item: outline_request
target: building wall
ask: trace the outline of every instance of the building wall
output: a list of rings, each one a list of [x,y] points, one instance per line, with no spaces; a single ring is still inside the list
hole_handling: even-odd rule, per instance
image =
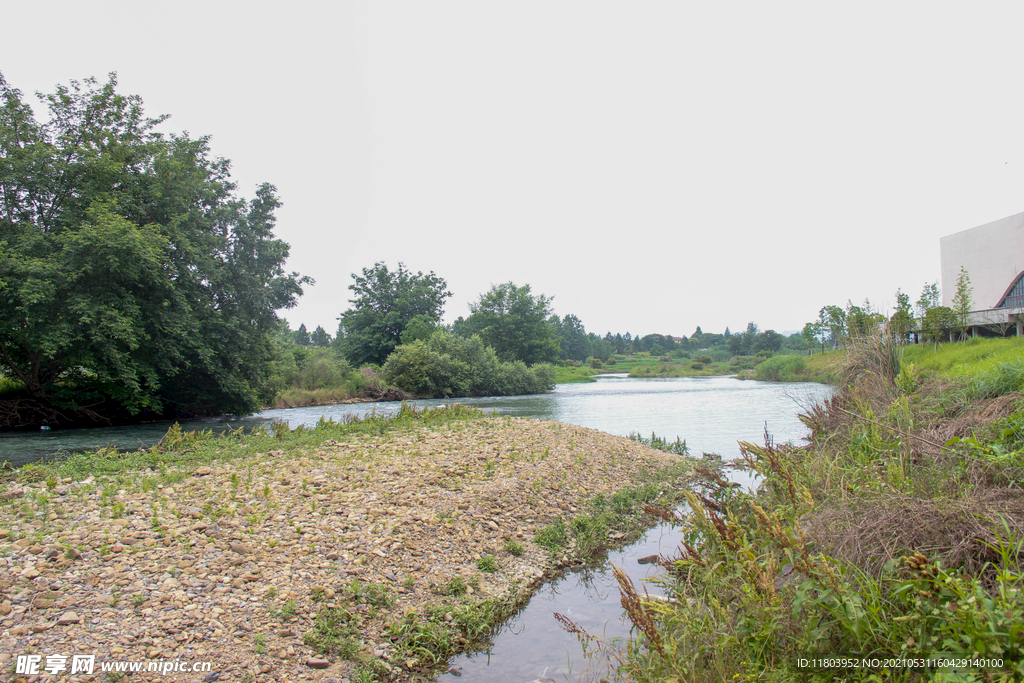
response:
[[[952,300],[956,293],[956,285],[962,265],[966,270],[973,286],[972,298],[974,310],[993,308],[1016,276],[1024,267],[1024,212],[1000,220],[940,238],[942,304],[946,306],[952,306]]]

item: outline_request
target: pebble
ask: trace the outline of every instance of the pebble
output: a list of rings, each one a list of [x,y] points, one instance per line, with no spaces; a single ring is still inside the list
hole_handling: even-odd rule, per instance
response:
[[[545,421],[484,419],[445,429],[326,442],[303,453],[282,451],[180,471],[180,481],[145,491],[138,484],[123,484],[106,497],[100,495],[110,481],[101,477],[67,483],[58,520],[38,517],[28,523],[9,506],[0,506],[0,537],[9,555],[0,557],[0,633],[5,653],[50,650],[132,660],[212,661],[219,680],[235,680],[259,671],[257,680],[343,680],[355,670],[342,660],[332,663],[303,642],[317,613],[328,604],[354,609],[348,598],[353,580],[386,586],[398,599],[391,609],[357,610],[366,651],[383,658],[395,648],[383,635],[385,625],[438,599],[427,586],[477,574],[476,561],[483,553],[497,556],[502,569],[466,593],[524,600],[554,565],[548,550],[533,543],[533,532],[595,492],[610,494],[628,483],[639,470],[675,462],[674,457],[601,432]],[[396,682],[419,676],[419,661],[392,661]],[[521,538],[524,554],[514,557],[501,550],[506,538]],[[24,495],[20,487],[0,484],[0,494]],[[264,650],[256,652],[255,637],[264,638]],[[280,615],[286,603],[295,607],[289,616]],[[116,502],[119,518],[109,514]]]

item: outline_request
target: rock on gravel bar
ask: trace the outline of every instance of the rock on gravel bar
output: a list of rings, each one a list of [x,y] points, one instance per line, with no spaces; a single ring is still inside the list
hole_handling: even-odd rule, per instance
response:
[[[354,673],[352,662],[316,652],[302,640],[320,609],[338,604],[353,581],[385,585],[397,599],[393,606],[360,615],[363,646],[368,654],[390,653],[392,645],[382,636],[384,625],[438,597],[429,590],[454,578],[479,576],[478,594],[522,598],[553,569],[549,552],[533,543],[535,530],[559,517],[570,518],[582,500],[628,486],[639,470],[666,466],[679,458],[599,431],[546,421],[505,418],[487,418],[377,437],[357,436],[299,450],[277,450],[177,471],[132,473],[118,480],[61,481],[59,493],[43,483],[0,485],[0,679],[12,680],[14,659],[23,654],[96,655],[97,667],[104,661],[211,662],[212,670],[204,673],[132,674],[132,681],[341,681]],[[481,574],[475,562],[486,554],[498,559],[497,572]],[[502,550],[508,540],[518,541],[525,550],[518,558]]]

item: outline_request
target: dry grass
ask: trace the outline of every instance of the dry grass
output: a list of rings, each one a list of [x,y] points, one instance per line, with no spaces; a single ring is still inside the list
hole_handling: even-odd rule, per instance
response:
[[[788,452],[792,467],[799,467],[819,505],[801,521],[818,551],[848,562],[877,577],[888,563],[902,555],[921,552],[942,562],[944,566],[976,572],[994,558],[988,545],[996,542],[994,531],[1001,517],[1012,530],[1024,538],[1024,498],[1014,482],[1019,478],[1006,464],[978,458],[948,444],[955,436],[963,439],[988,434],[993,423],[1012,414],[1021,400],[1020,393],[966,403],[948,398],[959,385],[949,380],[930,380],[915,396],[907,396],[896,384],[900,369],[900,348],[877,338],[858,340],[849,347],[842,365],[834,370],[842,382],[836,394],[801,417],[812,430],[810,450]]]
[[[852,505],[826,508],[810,516],[803,524],[818,551],[852,564],[875,576],[880,575],[887,563],[900,557],[920,552],[933,559],[937,559],[946,567],[961,567],[972,573],[979,573],[987,563],[999,560],[990,547],[997,544],[996,531],[999,518],[1003,518],[1011,529],[1024,534],[1024,500],[1019,491],[979,488],[958,499],[922,499],[893,494],[881,496]]]

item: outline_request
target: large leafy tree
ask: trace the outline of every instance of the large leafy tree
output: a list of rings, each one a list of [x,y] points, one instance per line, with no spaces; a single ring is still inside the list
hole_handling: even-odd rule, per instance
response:
[[[582,321],[576,316],[572,314],[566,314],[562,319],[552,316],[549,320],[555,330],[560,348],[560,358],[582,361],[592,354],[589,339]]]
[[[426,337],[440,321],[445,300],[451,296],[445,280],[435,275],[433,271],[426,275],[420,272],[414,274],[399,262],[397,270],[390,270],[384,262],[376,262],[372,268],[364,268],[361,275],[352,274],[354,281],[348,288],[354,293],[350,300],[352,307],[341,315],[339,334],[342,351],[349,361],[358,366],[370,363],[383,364],[391,352],[403,342]],[[411,331],[402,339],[408,327]]]
[[[551,298],[540,295],[533,295],[529,284],[518,288],[512,281],[494,286],[487,292],[481,295],[479,301],[471,305],[471,314],[465,322],[464,329],[471,334],[479,334],[486,344],[494,348],[500,360],[507,362],[519,360],[527,364],[551,362],[557,359],[560,350],[553,326],[549,321]]]
[[[103,414],[148,412],[172,415],[254,411],[269,397],[268,367],[278,320],[275,310],[292,306],[308,279],[282,270],[289,246],[273,237],[274,212],[279,205],[272,185],[262,185],[251,202],[237,197],[226,160],[211,157],[207,138],[160,134],[155,128],[167,117],[146,118],[140,97],[118,94],[114,74],[102,85],[93,79],[62,86],[43,98],[49,118],[39,122],[20,92],[0,77],[0,366],[3,372],[22,381],[29,396],[59,408],[93,408]]]

